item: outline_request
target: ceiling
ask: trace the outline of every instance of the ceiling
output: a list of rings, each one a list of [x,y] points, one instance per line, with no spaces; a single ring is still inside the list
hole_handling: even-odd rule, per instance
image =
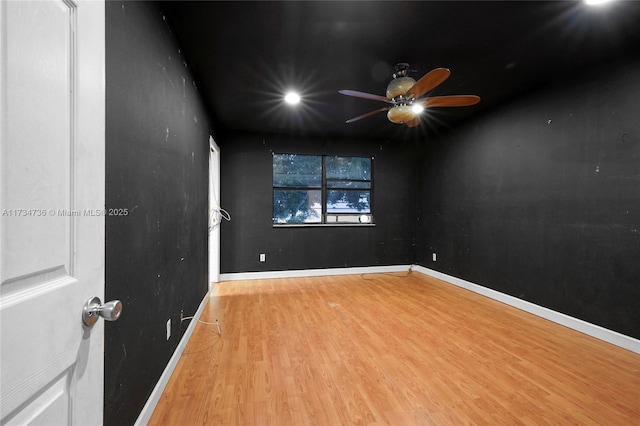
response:
[[[619,1],[600,7],[589,7],[580,1],[260,1],[200,1],[160,2],[163,14],[178,40],[217,130],[223,132],[229,130],[362,138],[401,138],[422,137],[428,132],[452,127],[544,85],[562,84],[593,68],[614,64],[619,58],[640,55],[640,1]],[[346,125],[345,120],[385,106],[382,102],[344,96],[337,92],[342,88],[383,95],[397,62],[408,62],[416,72],[411,74],[416,80],[433,68],[447,67],[452,75],[429,95],[474,94],[481,96],[481,103],[470,107],[429,109],[420,126],[412,128],[388,122],[384,112]],[[282,103],[283,92],[291,87],[302,94],[302,103],[295,107]]]

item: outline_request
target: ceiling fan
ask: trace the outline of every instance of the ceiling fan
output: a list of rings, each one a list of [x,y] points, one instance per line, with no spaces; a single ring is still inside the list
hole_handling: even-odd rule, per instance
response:
[[[390,104],[365,114],[350,119],[345,122],[350,123],[387,110],[387,116],[390,121],[397,124],[404,124],[410,127],[416,127],[420,122],[420,113],[424,108],[439,107],[457,107],[474,105],[480,101],[480,97],[475,95],[457,95],[422,97],[447,79],[450,74],[450,70],[446,68],[435,68],[417,81],[407,75],[409,71],[409,63],[397,63],[395,67],[393,78],[387,87],[385,96],[350,90],[342,90],[338,92],[344,95],[380,101]]]

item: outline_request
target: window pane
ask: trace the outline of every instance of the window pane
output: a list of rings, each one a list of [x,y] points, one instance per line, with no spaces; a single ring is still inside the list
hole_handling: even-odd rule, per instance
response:
[[[273,187],[321,187],[322,183],[322,157],[320,156],[289,154],[273,154]]]
[[[320,223],[322,214],[321,197],[321,190],[274,190],[274,210],[273,223],[277,224],[296,223]]]
[[[343,157],[333,156],[331,157],[326,157],[326,175],[327,179],[341,179],[356,180],[371,181],[371,158],[367,157]]]
[[[370,191],[344,190],[327,190],[327,213],[370,213]]]
[[[348,181],[332,180],[327,182],[327,188],[348,188],[359,189],[357,188],[366,189],[371,189],[371,182],[353,181]]]

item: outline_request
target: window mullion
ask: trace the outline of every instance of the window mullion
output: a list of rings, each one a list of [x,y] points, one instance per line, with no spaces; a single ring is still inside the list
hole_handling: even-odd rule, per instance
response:
[[[373,215],[374,209],[374,159],[375,158],[371,157],[370,168],[369,172],[370,172],[369,180],[370,184],[369,190],[370,192],[370,197],[369,201],[370,205],[370,211]]]
[[[322,190],[321,194],[322,204],[322,223],[327,223],[327,189],[326,166],[326,157],[324,154],[322,157]]]

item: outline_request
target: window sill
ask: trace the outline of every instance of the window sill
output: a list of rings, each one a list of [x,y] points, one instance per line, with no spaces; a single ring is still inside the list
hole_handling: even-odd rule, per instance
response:
[[[273,224],[273,228],[295,228],[318,227],[318,228],[325,227],[375,227],[375,223],[307,223],[303,224]]]

